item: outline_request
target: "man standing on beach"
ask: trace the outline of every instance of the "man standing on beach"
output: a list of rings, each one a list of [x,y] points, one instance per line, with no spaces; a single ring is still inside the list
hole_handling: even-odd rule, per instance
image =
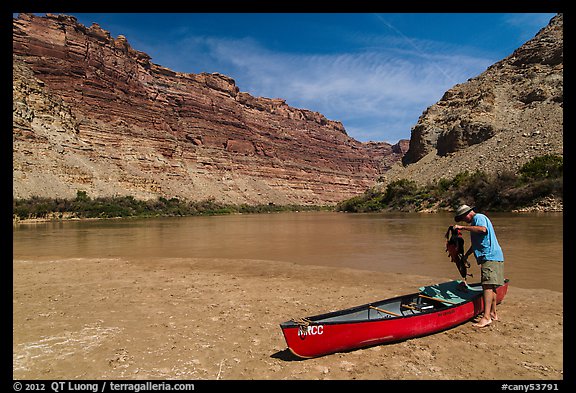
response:
[[[483,290],[484,309],[484,313],[480,320],[472,326],[479,327],[485,327],[491,324],[493,320],[498,320],[496,309],[497,296],[496,289],[499,286],[504,285],[504,258],[502,250],[497,240],[495,232],[491,222],[484,214],[476,213],[473,208],[466,205],[462,205],[456,210],[455,217],[455,222],[463,221],[469,224],[468,226],[455,225],[454,228],[469,231],[471,235],[471,246],[465,254],[464,259],[474,252],[477,263],[481,265],[481,282]]]

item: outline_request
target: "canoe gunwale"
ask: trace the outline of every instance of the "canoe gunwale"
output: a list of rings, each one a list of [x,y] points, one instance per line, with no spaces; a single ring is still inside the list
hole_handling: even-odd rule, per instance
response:
[[[475,296],[456,304],[445,303],[440,300],[427,299],[428,302],[436,302],[433,309],[427,310],[405,315],[393,316],[386,318],[367,318],[354,320],[326,321],[326,319],[332,318],[354,313],[368,309],[371,307],[378,307],[384,304],[399,302],[401,304],[407,304],[402,300],[407,299],[416,298],[423,292],[419,291],[414,293],[398,296],[344,309],[306,317],[310,325],[318,325],[323,324],[327,325],[346,324],[358,323],[379,322],[390,319],[403,318],[408,318],[416,316],[429,315],[438,312],[444,311],[450,308],[455,308],[474,301],[478,297],[483,294],[480,290]],[[281,323],[280,326],[283,328],[297,327],[299,325],[292,320]],[[480,286],[480,283],[468,285],[471,287]]]
[[[449,308],[454,308],[465,304],[474,301],[474,298],[455,305],[449,305],[436,300],[431,302],[437,302],[436,306],[432,309],[428,310],[420,311],[418,313],[404,314],[397,316],[392,315],[382,318],[370,318],[328,321],[326,319],[338,317],[362,311],[368,310],[372,307],[381,307],[383,303],[391,303],[398,301],[403,305],[402,299],[408,298],[409,299],[418,297],[419,292],[411,294],[400,296],[394,298],[373,302],[350,308],[326,313],[308,317],[306,317],[310,325],[327,325],[350,324],[376,322],[380,322],[393,319],[417,317],[447,310]],[[299,327],[298,323],[291,320],[280,324],[281,328]]]

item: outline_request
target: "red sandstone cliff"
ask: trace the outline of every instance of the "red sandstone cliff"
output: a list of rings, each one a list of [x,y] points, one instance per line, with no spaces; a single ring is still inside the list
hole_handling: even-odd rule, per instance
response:
[[[96,24],[86,28],[71,16],[47,14],[46,18],[23,14],[13,21],[13,197],[73,197],[79,189],[91,196],[132,195],[138,198],[175,197],[198,200],[212,197],[219,201],[235,203],[331,204],[361,193],[374,184],[381,175],[406,152],[408,140],[393,146],[386,143],[362,143],[349,137],[340,122],[328,120],[321,114],[288,106],[284,100],[255,97],[239,91],[233,79],[220,74],[192,74],[178,73],[151,62],[148,55],[132,48],[123,36],[115,38]]]

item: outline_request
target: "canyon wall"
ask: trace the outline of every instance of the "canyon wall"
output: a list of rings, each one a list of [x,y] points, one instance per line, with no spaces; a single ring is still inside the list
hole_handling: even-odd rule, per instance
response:
[[[97,24],[87,27],[81,24],[72,16],[48,14],[44,17],[22,14],[13,21],[13,198],[26,198],[33,196],[73,198],[79,190],[86,191],[90,197],[130,195],[140,199],[175,197],[190,200],[214,199],[225,203],[332,204],[362,193],[371,186],[395,163],[400,161],[408,146],[408,140],[403,140],[394,145],[383,142],[362,143],[350,137],[340,122],[327,119],[322,114],[288,106],[284,100],[252,96],[239,90],[232,78],[218,73],[189,74],[177,72],[151,62],[150,56],[131,47],[124,36],[114,38]]]

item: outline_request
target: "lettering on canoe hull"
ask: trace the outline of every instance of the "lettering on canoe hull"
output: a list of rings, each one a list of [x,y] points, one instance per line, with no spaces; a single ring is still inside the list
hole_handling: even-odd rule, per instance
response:
[[[437,317],[442,317],[450,314],[455,313],[456,310],[454,309],[450,309],[452,310],[446,310],[448,311],[441,312],[437,314],[439,316]]]
[[[311,326],[307,326],[307,328],[301,329],[298,330],[298,336],[305,337],[303,336],[316,335],[322,335],[324,332],[324,326],[322,325],[313,325]]]

